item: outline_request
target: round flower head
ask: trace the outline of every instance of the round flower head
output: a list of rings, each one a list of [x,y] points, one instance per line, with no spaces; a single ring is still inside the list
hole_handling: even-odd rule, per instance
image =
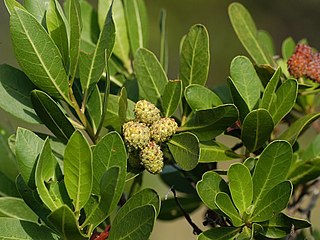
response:
[[[172,118],[162,118],[152,124],[150,128],[151,139],[152,138],[155,142],[162,142],[166,141],[175,133],[178,126],[174,119]]]
[[[147,171],[148,171],[153,174],[156,174],[161,172],[163,168],[164,165],[163,160],[163,154],[161,150],[159,145],[157,145],[154,141],[150,141],[147,146],[143,149],[141,150],[140,155],[141,163]]]
[[[151,124],[159,119],[160,119],[160,110],[153,104],[145,100],[141,100],[136,103],[134,111],[135,113],[136,119],[140,121],[141,122],[148,124],[146,125],[151,125]]]
[[[313,58],[313,51],[311,47],[305,44],[298,44],[295,49],[294,54],[289,58],[287,63],[288,65],[288,70],[291,75],[296,78],[302,77],[302,76],[306,75],[307,67],[310,62]]]
[[[146,124],[132,121],[126,122],[128,123],[123,124],[123,134],[125,141],[129,147],[133,147],[135,149],[141,149],[145,147],[148,143],[150,140],[150,131]]]

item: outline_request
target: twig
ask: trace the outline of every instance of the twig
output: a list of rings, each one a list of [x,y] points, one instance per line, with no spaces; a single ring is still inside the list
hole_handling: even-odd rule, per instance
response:
[[[179,208],[182,212],[184,216],[187,221],[192,227],[193,229],[193,233],[196,235],[198,235],[202,233],[202,230],[194,223],[189,215],[183,208],[178,199],[176,195],[176,192],[173,185],[170,189],[174,196],[175,201]]]

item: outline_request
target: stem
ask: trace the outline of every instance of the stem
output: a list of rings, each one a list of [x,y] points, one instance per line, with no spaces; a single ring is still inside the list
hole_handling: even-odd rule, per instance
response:
[[[196,235],[200,235],[202,232],[202,230],[194,223],[189,215],[183,208],[178,199],[176,195],[176,192],[173,186],[170,189],[174,196],[175,201],[179,208],[182,212],[184,216],[187,221],[192,227],[193,229],[193,233]]]

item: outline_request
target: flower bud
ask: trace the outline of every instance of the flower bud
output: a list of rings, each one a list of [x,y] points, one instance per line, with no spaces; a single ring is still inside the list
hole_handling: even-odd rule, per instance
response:
[[[123,134],[125,141],[129,147],[133,147],[135,149],[141,149],[145,147],[148,143],[150,140],[150,131],[146,124],[132,121],[126,122],[128,123],[123,124]]]
[[[175,133],[178,126],[174,119],[172,118],[162,118],[152,124],[150,128],[150,130],[151,138],[156,142],[162,142],[166,141]]]
[[[134,111],[137,120],[144,123],[148,125],[152,125],[151,124],[159,119],[160,119],[160,110],[153,104],[145,100],[141,100],[136,103]]]
[[[140,155],[141,162],[145,169],[151,173],[154,174],[160,173],[162,170],[164,165],[163,160],[163,153],[160,148],[161,147],[154,142],[155,141],[150,141],[147,146],[143,149],[141,150]]]

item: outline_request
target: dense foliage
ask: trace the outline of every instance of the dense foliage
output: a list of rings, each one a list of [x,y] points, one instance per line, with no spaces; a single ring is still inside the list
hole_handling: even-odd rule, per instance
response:
[[[156,219],[169,220],[184,216],[200,240],[213,239],[282,239],[288,237],[308,237],[311,233],[310,214],[317,196],[318,178],[320,174],[320,137],[314,136],[306,150],[299,146],[299,138],[306,130],[319,131],[317,120],[320,116],[318,105],[320,57],[303,39],[298,45],[290,37],[283,42],[281,57],[276,55],[271,37],[266,31],[258,30],[248,11],[239,2],[229,5],[229,15],[233,28],[250,57],[238,56],[232,60],[227,83],[212,90],[206,86],[210,62],[209,37],[204,25],[194,25],[182,39],[180,49],[180,66],[177,79],[171,80],[166,75],[168,64],[165,14],[161,14],[161,44],[159,58],[147,48],[148,20],[143,0],[98,0],[98,12],[84,0],[66,0],[62,7],[58,0],[25,0],[23,5],[14,0],[4,0],[10,15],[10,30],[15,54],[21,70],[7,65],[0,65],[0,107],[15,117],[31,124],[30,129],[19,127],[14,135],[8,136],[7,160],[0,173],[0,239],[133,239],[138,240],[149,239]],[[174,195],[162,200],[155,190],[142,187],[143,175],[147,172],[158,174]],[[204,223],[207,227],[195,225],[188,214],[203,205],[207,207]],[[229,135],[237,144],[229,148],[218,139],[219,135]],[[227,169],[221,169],[217,163],[235,160]],[[35,131],[40,125],[46,125],[46,132]],[[18,173],[5,169],[15,164]]]

